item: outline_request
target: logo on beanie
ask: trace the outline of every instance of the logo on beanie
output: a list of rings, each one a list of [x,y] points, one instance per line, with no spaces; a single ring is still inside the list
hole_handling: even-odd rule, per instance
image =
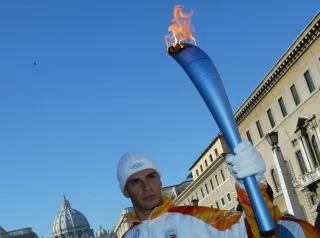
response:
[[[142,167],[143,167],[144,163],[145,162],[141,162],[134,164],[130,165],[130,167],[128,168],[133,169],[138,169]]]

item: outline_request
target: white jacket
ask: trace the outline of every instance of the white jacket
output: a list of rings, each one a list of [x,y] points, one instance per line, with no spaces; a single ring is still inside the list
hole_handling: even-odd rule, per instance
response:
[[[131,228],[123,237],[128,238],[192,238],[196,237],[207,238],[211,237],[220,238],[242,238],[261,237],[247,194],[244,190],[236,186],[240,202],[242,203],[245,213],[221,210],[207,207],[185,206],[174,206],[173,201],[166,197],[162,197],[162,205],[156,208],[150,215],[148,220],[140,222],[135,213],[130,214],[126,221],[134,224]],[[263,195],[273,219],[277,223],[277,227],[275,235],[270,237],[297,238],[311,238],[320,237],[320,233],[312,226],[308,223],[294,218],[283,217],[278,207],[274,206],[265,192],[266,184],[259,184]]]

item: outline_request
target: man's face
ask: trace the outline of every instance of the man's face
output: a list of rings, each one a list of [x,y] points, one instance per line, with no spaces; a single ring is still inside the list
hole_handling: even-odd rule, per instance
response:
[[[128,179],[123,193],[126,197],[131,199],[133,204],[135,208],[142,212],[154,209],[157,205],[158,206],[161,200],[161,189],[162,185],[159,174],[153,169],[146,169],[131,175]]]

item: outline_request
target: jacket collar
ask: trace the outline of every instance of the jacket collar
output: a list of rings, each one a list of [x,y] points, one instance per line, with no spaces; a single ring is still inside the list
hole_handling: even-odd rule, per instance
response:
[[[174,204],[172,200],[165,196],[163,196],[162,199],[162,205],[159,206],[154,209],[151,213],[149,219],[150,220],[154,219],[162,215],[167,212],[173,207],[174,207]],[[138,218],[135,212],[131,212],[133,213],[130,213],[125,221],[126,222],[136,222],[141,223],[141,222]]]

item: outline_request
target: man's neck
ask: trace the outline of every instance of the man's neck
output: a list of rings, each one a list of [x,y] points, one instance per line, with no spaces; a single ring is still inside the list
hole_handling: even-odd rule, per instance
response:
[[[138,211],[140,210],[135,208],[135,211],[137,216],[140,221],[143,221],[148,220],[150,215],[155,208],[153,208],[149,210],[143,211]]]
[[[155,209],[163,204],[162,200],[161,200],[158,205],[148,210],[143,210],[145,211],[138,210],[140,209],[134,206],[135,212],[139,220],[142,221],[148,220],[150,215]]]

